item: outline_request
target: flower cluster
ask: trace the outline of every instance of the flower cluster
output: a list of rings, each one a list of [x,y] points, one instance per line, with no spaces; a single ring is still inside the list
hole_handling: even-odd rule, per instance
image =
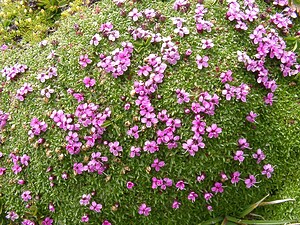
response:
[[[99,31],[100,31],[104,38],[105,37],[109,39],[107,40],[113,41],[113,42],[120,37],[120,34],[118,30],[113,30],[113,24],[110,22],[106,22],[108,23],[101,24]],[[95,45],[98,43],[94,41],[93,40],[93,44]],[[98,40],[100,41],[99,37]]]
[[[38,74],[37,79],[41,81],[40,82],[44,83],[47,80],[52,78],[53,77],[57,77],[58,73],[57,75],[57,68],[55,67],[49,67],[47,71],[48,72],[45,72]]]
[[[277,88],[277,85],[274,79],[270,79],[268,70],[265,66],[266,57],[270,57],[271,59],[276,58],[281,61],[280,68],[284,77],[296,75],[300,72],[300,65],[297,64],[296,55],[294,52],[285,50],[286,46],[285,42],[277,33],[274,29],[267,30],[263,25],[258,25],[255,29],[251,35],[250,34],[250,39],[252,39],[254,44],[258,44],[256,57],[257,59],[252,59],[244,52],[238,51],[238,61],[243,62],[247,70],[257,74],[257,83],[261,83],[265,88],[270,90],[272,93],[268,93],[264,100],[266,104],[272,105],[274,93]]]
[[[102,156],[100,152],[93,152],[91,155],[91,160],[85,165],[82,164],[84,163],[74,163],[73,167],[73,171],[77,174],[81,174],[85,171],[89,172],[90,173],[96,173],[100,175],[104,174],[103,173],[107,168],[108,157],[104,156]]]
[[[28,155],[24,154],[23,156],[19,156],[13,153],[10,153],[9,157],[10,157],[13,163],[12,172],[13,170],[14,174],[17,174],[21,172],[23,168],[22,169],[22,165],[23,167],[27,167],[28,166],[30,161],[30,157]]]
[[[29,137],[33,138],[35,136],[39,136],[41,133],[46,131],[48,126],[44,121],[40,121],[35,117],[33,118],[32,119],[30,123],[31,130],[28,131],[28,133]]]
[[[6,80],[13,80],[19,75],[22,73],[23,73],[28,69],[27,65],[22,64],[18,64],[18,63],[13,66],[9,67],[5,67],[1,70],[2,76],[2,77],[6,77]]]
[[[233,86],[231,86],[227,83],[225,84],[225,88],[226,89],[222,90],[222,94],[225,96],[226,100],[230,100],[235,97],[237,100],[241,100],[242,102],[246,102],[247,100],[246,98],[249,93],[250,89],[250,87],[246,84],[243,83],[237,87]]]
[[[177,101],[178,104],[183,104],[183,102],[184,102],[188,103],[190,100],[189,95],[190,94],[186,92],[186,91],[182,89],[180,90],[181,89],[176,89]]]
[[[178,34],[180,37],[184,37],[185,35],[189,34],[189,32],[188,28],[183,26],[183,22],[185,22],[185,19],[181,18],[171,18],[173,22],[173,23],[176,27],[176,30],[175,28],[174,33]]]
[[[197,32],[199,33],[203,33],[203,31],[211,32],[211,28],[213,27],[213,23],[212,23],[203,19],[204,15],[207,13],[207,9],[204,8],[204,5],[200,4],[197,4],[196,6],[194,20],[195,18]]]
[[[130,60],[132,52],[133,52],[133,45],[129,42],[122,42],[123,50],[121,50],[118,48],[114,50],[111,54],[111,56],[105,56],[104,54],[100,54],[100,62],[97,63],[97,66],[102,68],[108,73],[112,73],[113,77],[116,78],[119,76],[123,75],[128,69],[128,68],[131,64],[131,60]]]
[[[173,5],[173,9],[177,11],[185,13],[186,12],[189,10],[191,4],[190,3],[188,0],[176,0]]]
[[[247,21],[251,22],[258,18],[259,9],[253,0],[244,0],[244,6],[242,10],[240,5],[236,0],[232,0],[228,5],[228,10],[226,14],[226,18],[230,21],[235,21],[237,22],[235,26],[236,30],[247,30],[248,28],[247,24],[246,23]]]
[[[162,59],[168,62],[169,64],[174,65],[176,64],[179,59],[180,61],[180,56],[178,48],[178,47],[172,40],[170,36],[169,37],[163,38],[163,43],[161,48],[161,52],[163,56],[162,55]]]
[[[288,7],[284,9],[282,13],[277,13],[273,15],[270,17],[270,21],[276,25],[278,29],[289,29],[292,25],[293,24],[291,20],[291,18],[296,18],[297,16],[296,12],[292,9],[289,7]]]
[[[9,117],[9,113],[6,113],[0,110],[0,130],[4,129],[4,128],[6,125]]]
[[[24,83],[24,84],[21,88],[17,90],[16,98],[21,101],[24,101],[27,94],[33,91],[33,89],[31,85],[32,84],[26,83]]]
[[[162,190],[166,190],[167,187],[171,187],[173,185],[173,181],[169,178],[165,177],[167,178],[159,179],[155,177],[153,177],[152,180],[152,189],[157,189],[159,186],[161,189]]]

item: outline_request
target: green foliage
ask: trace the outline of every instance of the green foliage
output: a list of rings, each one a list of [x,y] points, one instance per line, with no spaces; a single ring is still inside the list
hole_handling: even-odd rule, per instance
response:
[[[0,1],[0,45],[4,43],[14,43],[22,40],[26,43],[36,43],[44,39],[50,31],[57,28],[58,24],[56,23],[59,19],[63,10],[68,8],[72,9],[72,13],[81,10],[82,1],[78,0],[39,0],[41,1],[30,0],[20,1],[6,0],[4,1]]]
[[[186,106],[176,104],[176,96],[174,92],[177,88],[184,89],[196,97],[203,91],[220,95],[224,86],[219,79],[220,72],[233,69],[234,86],[243,82],[253,85],[247,103],[222,100],[213,117],[206,117],[207,124],[217,123],[224,130],[218,139],[205,139],[206,148],[194,157],[187,156],[181,148],[169,150],[164,146],[156,155],[142,153],[140,158],[129,159],[129,148],[133,145],[142,147],[146,140],[155,138],[155,129],[145,129],[140,132],[140,139],[136,141],[126,135],[126,123],[137,124],[134,118],[139,115],[135,102],[136,98],[130,95],[134,80],[145,79],[136,75],[137,67],[143,65],[145,57],[152,53],[160,54],[160,45],[150,44],[146,41],[134,41],[127,31],[132,22],[128,18],[120,16],[119,8],[109,0],[102,0],[97,6],[101,13],[96,13],[96,9],[84,9],[82,13],[65,18],[56,32],[47,39],[50,44],[43,48],[38,48],[36,44],[12,48],[2,53],[0,60],[1,68],[19,62],[27,65],[30,69],[15,81],[8,82],[1,78],[3,91],[0,95],[0,109],[6,112],[11,112],[11,117],[5,130],[0,134],[6,141],[0,147],[5,156],[0,165],[9,168],[4,176],[0,176],[2,199],[5,211],[15,210],[19,214],[38,220],[50,215],[57,224],[80,224],[80,217],[85,213],[90,213],[90,224],[97,225],[106,218],[114,224],[197,224],[213,217],[231,215],[235,218],[244,207],[269,192],[273,199],[284,198],[294,198],[300,203],[299,139],[300,125],[299,83],[291,77],[283,78],[277,62],[269,61],[267,67],[279,86],[273,106],[268,108],[262,101],[267,92],[256,83],[254,74],[246,71],[243,65],[237,61],[236,52],[241,49],[253,53],[256,47],[249,42],[249,35],[258,23],[267,21],[257,21],[250,25],[249,30],[244,32],[236,32],[233,24],[223,18],[227,10],[224,5],[214,4],[210,6],[206,19],[214,22],[217,28],[210,33],[196,34],[192,11],[188,16],[172,10],[172,2],[146,1],[124,6],[127,13],[134,7],[140,9],[155,8],[169,19],[159,27],[163,36],[173,35],[182,55],[190,47],[193,51],[192,58],[180,61],[174,66],[168,67],[166,79],[159,86],[160,101],[155,94],[152,100],[156,110],[167,109],[173,118],[180,118],[184,126],[179,130],[183,142],[192,136],[191,127],[192,115],[183,114]],[[73,156],[65,150],[65,140],[66,132],[56,127],[48,115],[55,109],[62,109],[67,113],[74,113],[78,103],[67,91],[68,87],[84,94],[86,102],[95,102],[103,108],[110,107],[113,112],[103,139],[111,141],[118,140],[124,149],[122,157],[118,158],[112,156],[107,146],[99,145]],[[274,174],[269,180],[260,176],[261,182],[258,188],[247,189],[242,181],[235,186],[229,183],[223,194],[216,195],[213,202],[214,210],[211,214],[206,209],[206,203],[202,196],[202,190],[209,190],[215,181],[220,179],[220,171],[229,175],[232,171],[240,170],[245,178],[250,173],[261,174],[261,167],[250,156],[259,147],[268,155],[266,161],[276,166]],[[131,41],[136,48],[132,58],[130,70],[125,74],[117,79],[96,68],[100,53],[109,54],[116,48],[121,48],[121,41]],[[71,166],[76,162],[83,162],[93,151],[100,151],[109,157],[110,166],[104,175],[89,174],[75,175]],[[300,208],[291,203],[278,206],[257,208],[258,213],[266,219],[293,219],[300,215]],[[121,37],[117,42],[111,42],[104,38],[97,47],[89,45],[92,36],[97,33],[101,24],[109,21],[114,24],[114,28],[120,31]],[[151,179],[151,177],[168,177],[176,181],[183,179],[188,183],[185,191],[178,191],[173,187],[165,192],[151,189]],[[50,125],[48,131],[41,136],[47,141],[41,145],[36,145],[36,139],[28,140],[29,123],[34,116]],[[31,155],[30,166],[17,175],[12,173],[8,155],[12,151]],[[232,160],[233,153],[237,150],[236,144],[239,137],[245,137],[250,143],[249,157],[240,165]],[[95,200],[103,205],[103,210],[99,215],[78,204],[81,196],[96,190]],[[175,35],[170,17],[185,17],[191,34],[183,39]],[[16,92],[26,81],[34,85],[34,92],[28,95],[23,103],[14,98]],[[58,68],[58,78],[41,83],[36,79],[37,75],[54,65]],[[195,63],[196,54],[208,54],[211,59],[208,68],[199,71]],[[30,203],[35,206],[28,210],[19,195],[26,190],[31,190],[34,197]],[[158,173],[148,168],[155,158],[163,159],[167,165]],[[144,202],[152,207],[150,217],[138,216],[138,206]],[[94,63],[83,69],[78,65],[79,56],[87,53]],[[56,91],[47,102],[40,96],[40,90],[50,85]],[[245,123],[245,116],[252,110],[260,114],[255,125]],[[95,87],[87,90],[81,81],[87,75],[97,80]],[[213,39],[215,47],[207,51],[201,50],[201,39]],[[46,171],[50,165],[53,169],[52,174],[57,177],[54,188],[49,187],[49,175]],[[187,200],[187,195],[190,190],[199,193],[199,198],[193,203]],[[205,170],[207,178],[202,184],[196,183],[196,175]],[[170,208],[175,197],[183,203],[177,211]],[[131,103],[131,110],[125,111],[121,96],[125,96],[127,101]],[[131,190],[125,189],[128,180],[136,182],[136,186]],[[55,213],[49,213],[48,206],[51,201],[56,207]],[[53,49],[58,58],[50,60],[46,58]],[[291,32],[299,30],[300,23],[298,18]],[[17,185],[17,179],[26,179],[26,186]],[[62,172],[67,172],[70,178],[66,181],[61,178]],[[261,11],[270,6],[259,1]],[[82,33],[77,33],[72,27],[77,23]],[[156,23],[150,25],[149,29],[155,29]],[[165,128],[159,124],[159,129]]]

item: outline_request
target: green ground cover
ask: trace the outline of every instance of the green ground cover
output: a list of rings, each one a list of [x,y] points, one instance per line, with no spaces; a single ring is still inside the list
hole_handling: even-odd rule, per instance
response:
[[[253,60],[257,46],[248,37],[260,23],[269,30],[274,27],[280,38],[293,35],[300,30],[300,18],[292,19],[294,25],[287,34],[270,23],[269,16],[283,10],[265,2],[257,2],[260,10],[258,19],[248,24],[247,31],[234,29],[236,22],[231,22],[225,18],[228,8],[226,3],[204,3],[208,11],[203,18],[215,24],[210,32],[197,33],[194,19],[196,3],[192,2],[188,12],[182,13],[173,9],[174,1],[163,2],[159,1],[126,2],[122,8],[108,0],[103,0],[92,7],[62,20],[57,31],[47,38],[48,43],[43,47],[27,44],[17,48],[10,45],[7,50],[1,52],[0,68],[9,67],[17,63],[27,65],[28,69],[11,81],[1,76],[0,110],[11,115],[0,134],[2,138],[0,167],[7,169],[0,177],[1,208],[3,224],[7,223],[6,214],[13,210],[19,215],[16,225],[27,218],[40,224],[46,217],[51,217],[55,224],[79,224],[83,215],[89,214],[89,224],[99,224],[106,219],[113,224],[197,224],[216,216],[237,215],[245,206],[258,200],[267,194],[271,195],[270,199],[295,198],[297,202],[261,208],[255,211],[266,219],[297,219],[300,215],[299,159],[300,150],[299,125],[300,119],[299,78],[292,76],[283,77],[280,67],[280,60],[267,57],[265,65],[268,70],[270,79],[275,79],[278,87],[274,94],[273,106],[265,104],[264,98],[270,91],[256,82],[257,74],[246,70],[243,63],[238,61],[237,51],[245,51]],[[128,31],[128,27],[141,27],[154,33],[158,32],[164,37],[171,35],[181,57],[174,66],[163,60],[167,65],[162,82],[154,93],[149,95],[155,114],[166,109],[171,118],[181,119],[181,127],[175,129],[174,134],[180,137],[177,148],[169,149],[166,144],[159,144],[159,150],[153,154],[143,150],[146,140],[155,141],[157,137],[156,131],[166,129],[166,124],[161,121],[147,129],[141,121],[140,109],[136,102],[138,94],[133,95],[134,81],[147,81],[149,76],[138,76],[139,66],[146,65],[148,55],[155,54],[162,57],[161,49],[162,43],[150,43],[148,39],[135,41]],[[87,147],[84,137],[92,134],[91,125],[86,127],[82,125],[78,134],[83,145],[79,154],[70,154],[66,149],[68,132],[58,127],[50,116],[54,110],[62,110],[66,113],[74,114],[78,105],[85,103],[99,104],[99,113],[109,107],[111,114],[102,127],[107,128],[94,147]],[[204,91],[220,96],[219,104],[215,106],[215,114],[211,115],[201,112],[207,128],[214,124],[223,129],[217,138],[209,138],[207,130],[203,136],[205,147],[192,156],[181,146],[194,135],[191,129],[195,113],[185,113]],[[123,75],[116,78],[97,66],[100,54],[111,55],[116,48],[122,49],[122,41],[132,42],[134,48],[130,60],[130,65]],[[244,83],[250,87],[245,103],[233,97],[229,102],[222,93],[225,87],[220,78],[220,73],[232,70],[234,79],[229,84],[236,87]],[[108,157],[103,174],[85,172],[76,175],[73,168],[74,163],[88,164],[94,151]],[[127,16],[134,7],[139,11],[152,8],[163,16],[148,21],[141,17],[136,23]],[[110,41],[99,32],[100,25],[110,21],[121,36],[115,41]],[[48,125],[47,131],[29,139],[30,122],[34,116]],[[20,156],[27,154],[31,158],[28,166],[22,165],[22,171],[16,174],[12,171],[13,163],[10,153]],[[238,148],[237,141],[241,138],[246,138],[251,148],[245,150],[245,160],[240,163],[233,158]],[[98,213],[79,203],[84,194],[94,194],[90,200],[102,204],[102,211]],[[189,29],[189,34],[181,37],[174,33],[173,17],[185,18],[184,26]],[[152,189],[152,177],[169,178],[173,181],[172,187]],[[224,193],[216,193],[210,201],[205,201],[203,194],[210,191],[216,182],[222,182]],[[22,102],[16,98],[17,91],[25,83],[31,84],[33,89]],[[37,77],[51,66],[57,68],[57,76],[42,82]],[[112,142],[118,141],[123,150],[118,156],[113,155],[103,141]],[[190,94],[190,102],[177,104],[176,89],[183,89]],[[208,67],[199,69],[196,62],[197,55],[209,56]],[[252,156],[259,149],[263,150],[267,158],[258,165]],[[271,179],[261,174],[265,164],[271,164],[274,168]],[[156,158],[166,163],[158,173],[150,166]],[[139,215],[139,208],[143,202],[152,209],[149,216]],[[126,134],[135,124],[140,130],[138,140]],[[247,189],[245,182],[249,175],[255,175],[258,183]],[[131,146],[142,147],[140,157],[130,158]],[[79,63],[79,57],[85,54],[93,61],[84,68]],[[41,95],[41,90],[49,86],[55,91],[49,99]],[[231,174],[239,170],[242,179],[235,185],[231,183]],[[214,47],[202,50],[202,39],[212,39]],[[94,78],[96,82],[93,87],[86,87],[82,80],[86,77]],[[68,88],[84,95],[84,100],[78,103]],[[258,114],[255,123],[247,122],[246,117],[252,111]],[[90,41],[97,32],[102,37],[97,46],[91,45]],[[20,195],[29,190],[33,198],[26,203]],[[194,202],[188,201],[188,196],[192,191],[200,195]],[[174,185],[181,180],[185,182],[185,190],[178,190]],[[182,205],[176,210],[171,207],[176,198]],[[199,183],[197,177],[203,171],[207,177]],[[128,180],[136,184],[131,190],[126,187]],[[185,56],[186,49],[193,49],[190,57]],[[49,211],[50,202],[56,207],[54,212]],[[220,173],[226,174],[229,180],[221,179]],[[123,110],[126,103],[131,105],[130,110]],[[38,138],[43,138],[46,142],[38,144]],[[18,180],[26,180],[24,185],[18,184]],[[286,51],[293,49],[294,45],[288,45]],[[61,178],[64,173],[68,174],[68,179]],[[212,212],[207,209],[208,205],[214,207]],[[54,57],[48,57],[52,50]],[[26,208],[27,203],[32,207]]]

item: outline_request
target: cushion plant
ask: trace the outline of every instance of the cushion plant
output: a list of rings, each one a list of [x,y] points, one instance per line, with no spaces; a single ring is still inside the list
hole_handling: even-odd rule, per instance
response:
[[[2,71],[0,101],[1,158],[0,165],[1,218],[4,224],[111,224],[197,224],[214,217],[229,215],[236,216],[246,206],[269,193],[274,199],[291,197],[299,202],[299,121],[300,117],[299,90],[297,76],[300,68],[296,50],[285,41],[285,36],[296,34],[300,28],[300,22],[295,12],[287,7],[288,1],[277,0],[273,2],[251,1],[207,2],[203,4],[185,0],[167,1],[145,1],[103,0],[93,6],[63,20],[57,32],[37,45],[23,44],[21,48],[8,45],[3,46],[0,60]],[[260,212],[267,219],[287,219],[300,215],[300,207],[287,203],[281,206],[262,208]]]

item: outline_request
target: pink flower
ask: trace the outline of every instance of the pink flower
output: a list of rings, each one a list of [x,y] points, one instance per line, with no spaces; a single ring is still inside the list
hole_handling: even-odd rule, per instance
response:
[[[240,178],[240,172],[236,171],[232,174],[231,179],[231,183],[234,184],[239,182]]]
[[[87,54],[83,55],[80,55],[79,60],[79,64],[83,67],[85,67],[93,61],[89,59]]]
[[[24,202],[25,200],[26,202],[32,199],[31,192],[30,191],[27,191],[23,192],[21,196]]]
[[[79,202],[80,202],[80,205],[84,205],[85,206],[89,204],[90,204],[91,195],[89,194],[83,194],[83,195]]]
[[[99,42],[101,39],[100,35],[99,34],[95,34],[90,41],[90,45],[98,46]]]
[[[85,77],[83,80],[83,82],[87,88],[92,87],[95,85],[96,81],[95,79],[89,77]]]
[[[152,207],[146,207],[148,206],[144,203],[140,205],[138,213],[141,215],[148,216],[150,214],[151,208]]]
[[[245,179],[244,183],[245,182],[247,188],[252,188],[250,187],[255,186],[256,182],[257,184],[256,179],[254,175],[248,175],[250,176],[246,179]]]
[[[258,149],[257,152],[252,155],[254,159],[257,159],[257,164],[258,164],[263,160],[264,160],[266,156],[265,155],[261,149]]]
[[[140,156],[140,154],[141,148],[132,146],[130,152],[130,157],[133,158],[136,156]]]
[[[135,185],[133,182],[129,181],[128,181],[126,186],[127,186],[128,189],[132,189]]]
[[[213,185],[215,186],[211,188],[212,192],[218,193],[222,193],[224,190],[222,184],[223,183],[217,182]]]
[[[272,106],[273,102],[273,98],[274,94],[272,93],[268,93],[266,97],[264,97],[264,101],[266,105],[268,105]]]
[[[87,223],[89,221],[89,217],[86,213],[85,215],[81,217],[81,222]]]
[[[204,193],[204,198],[207,202],[208,201],[213,197],[213,194],[209,192],[205,192],[207,193]]]
[[[106,221],[103,221],[102,225],[111,225],[111,224],[108,220],[104,220]]]
[[[53,219],[49,218],[51,217],[47,217],[43,220],[42,225],[52,225],[53,223]]]
[[[196,56],[196,61],[198,68],[199,69],[201,70],[204,66],[205,68],[209,66],[208,65],[209,57],[208,56],[204,56],[202,57],[199,55]]]
[[[154,159],[153,165],[152,163],[151,166],[153,168],[158,172],[161,168],[165,166],[165,162],[163,161],[159,161],[159,159]]]
[[[185,189],[185,185],[184,181],[181,180],[177,182],[176,185],[175,185],[178,190],[184,190]]]
[[[213,207],[211,205],[207,205],[207,210],[209,211],[213,211]]]
[[[222,131],[222,129],[218,127],[217,128],[217,124],[212,124],[211,126],[206,128],[206,130],[209,134],[208,135],[209,138],[217,138]]]
[[[9,211],[6,216],[6,218],[12,220],[10,221],[14,221],[18,219],[19,218],[18,214],[14,211]]]
[[[250,111],[250,113],[246,116],[246,120],[250,122],[250,123],[254,123],[257,116],[257,114],[252,111]]]
[[[239,161],[241,164],[244,160],[246,158],[242,155],[244,155],[244,152],[240,150],[236,151],[234,158],[235,161]]]
[[[271,178],[271,175],[274,171],[274,169],[271,164],[267,164],[263,166],[263,170],[262,173],[264,176],[265,174],[267,178]]]
[[[48,207],[49,211],[54,212],[55,212],[55,208],[53,203],[50,203]]]
[[[133,10],[128,13],[128,17],[131,17],[132,20],[136,22],[139,18],[140,17],[142,16],[142,13],[138,12],[138,11],[135,7]]]
[[[208,49],[213,47],[214,45],[211,39],[203,40],[205,39],[201,40],[202,44],[202,49]]]
[[[194,192],[190,192],[188,196],[188,200],[193,201],[191,202],[195,202],[196,198],[198,198],[198,194],[197,194]]]
[[[101,211],[102,207],[102,205],[100,204],[98,204],[94,201],[93,201],[90,207],[90,210],[94,211],[99,213]]]
[[[172,205],[173,210],[174,209],[178,209],[180,207],[181,203],[176,200],[175,199]]]
[[[110,151],[114,156],[118,156],[119,154],[119,152],[123,151],[123,150],[122,146],[120,146],[118,141],[114,141],[116,142],[111,142],[109,143]]]
[[[220,76],[221,80],[222,83],[226,83],[231,81],[233,80],[232,76],[232,72],[233,71],[229,70],[226,72],[222,72]]]

